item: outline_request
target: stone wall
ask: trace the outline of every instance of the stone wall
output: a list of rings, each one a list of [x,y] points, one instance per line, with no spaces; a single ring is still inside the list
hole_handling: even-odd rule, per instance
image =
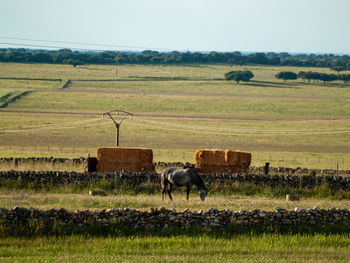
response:
[[[114,183],[116,186],[121,185],[127,185],[131,187],[137,187],[146,184],[152,184],[159,187],[160,181],[160,175],[155,172],[151,173],[141,172],[127,172],[105,173],[88,173],[66,172],[42,171],[38,172],[34,171],[0,171],[0,182],[6,180],[12,180],[17,182],[55,185],[74,184],[86,185],[90,183],[97,183],[102,181]],[[251,174],[247,175],[227,173],[219,174],[201,174],[201,176],[207,186],[217,184],[231,185],[235,183],[243,183],[253,184],[259,186],[263,186],[291,188],[298,188],[311,189],[326,183],[330,189],[337,191],[340,190],[350,192],[350,177],[320,176],[309,175],[307,176],[281,175],[269,175],[259,174],[261,175]]]
[[[60,168],[68,167],[66,171],[83,171],[87,165],[87,158],[82,157],[78,158],[68,159],[70,158],[45,158],[33,157],[31,158],[0,158],[0,170],[8,170],[12,169],[17,170],[32,170],[37,167],[45,166],[48,168],[45,170],[62,170]],[[308,175],[313,174],[323,176],[337,176],[337,171],[333,169],[310,169],[298,167],[299,168],[279,167],[270,167],[270,174],[287,175]],[[159,170],[171,167],[175,167],[179,168],[186,167],[194,167],[194,164],[189,163],[175,162],[155,162],[154,164],[157,170]],[[250,166],[250,174],[264,174],[264,167],[260,167]],[[350,177],[350,170],[338,170],[338,176]],[[31,169],[27,168],[33,167],[35,167]]]
[[[83,157],[70,159],[69,158],[37,157],[30,158],[0,158],[0,171],[3,170],[49,170],[64,171],[62,170],[69,171],[78,171],[83,172],[87,164],[87,159]]]
[[[233,212],[229,209],[223,210],[219,210],[212,208],[207,211],[191,211],[187,209],[181,212],[164,208],[151,208],[149,212],[126,208],[119,208],[97,211],[69,211],[62,208],[60,209],[40,210],[32,208],[24,208],[16,207],[12,209],[6,209],[0,208],[0,224],[4,227],[34,227],[40,225],[51,226],[49,225],[78,226],[101,224],[107,226],[111,224],[120,224],[126,226],[131,229],[162,229],[172,227],[187,229],[194,227],[209,228],[220,228],[224,229],[230,226],[242,226],[247,225],[262,226],[266,225],[283,226],[298,226],[302,225],[328,227],[329,226],[350,226],[350,211],[346,209],[338,209],[334,208],[326,210],[317,208],[297,211],[289,211],[279,208],[278,211],[263,211],[257,210]]]

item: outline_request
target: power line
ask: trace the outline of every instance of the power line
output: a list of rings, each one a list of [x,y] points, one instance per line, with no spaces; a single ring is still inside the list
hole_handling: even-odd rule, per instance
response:
[[[172,49],[157,48],[153,47],[131,46],[124,45],[106,44],[91,43],[81,42],[64,41],[50,40],[34,39],[28,38],[24,38],[4,37],[0,37],[2,39],[20,40],[29,41],[44,42],[51,43],[55,43],[72,44],[76,45],[95,46],[99,46],[119,48],[127,48],[142,49],[146,49],[161,50],[168,51]]]
[[[121,48],[135,49],[146,50],[156,50],[167,51],[171,51],[174,49],[169,49],[154,47],[132,46],[123,45],[107,44],[89,43],[65,41],[61,41],[45,40],[39,39],[23,38],[19,38],[0,36],[0,39],[18,40],[25,41],[30,41],[41,42],[52,43],[71,44],[76,45],[91,46],[100,47]],[[0,43],[1,44],[21,45],[26,46],[44,47],[51,48],[66,48],[68,47],[55,46],[51,46],[39,44],[38,45],[34,44],[30,44],[10,43]],[[101,51],[106,51],[104,50],[88,49],[84,48],[75,48],[80,50]]]

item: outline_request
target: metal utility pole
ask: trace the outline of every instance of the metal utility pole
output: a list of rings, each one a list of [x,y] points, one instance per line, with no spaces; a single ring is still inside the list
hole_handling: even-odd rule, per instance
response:
[[[116,79],[118,76],[118,67],[119,57],[114,58],[116,59]]]
[[[107,114],[114,123],[116,128],[116,146],[119,146],[119,129],[121,124],[124,120],[128,118],[133,119],[133,114],[122,110],[115,110],[107,112],[106,112],[102,114],[102,118],[104,119],[104,116]],[[112,116],[115,114],[115,117]]]

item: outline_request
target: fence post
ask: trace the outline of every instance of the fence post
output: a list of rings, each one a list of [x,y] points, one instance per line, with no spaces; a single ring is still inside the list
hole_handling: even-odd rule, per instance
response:
[[[339,172],[339,164],[337,162],[337,171],[336,175],[338,178]]]
[[[270,163],[266,162],[264,167],[264,171],[265,175],[268,175],[269,173],[269,167]]]

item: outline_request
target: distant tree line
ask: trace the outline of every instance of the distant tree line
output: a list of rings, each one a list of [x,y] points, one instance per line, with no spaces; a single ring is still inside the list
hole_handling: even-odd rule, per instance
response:
[[[293,72],[283,71],[285,72],[279,72],[274,76],[278,79],[283,79],[286,83],[286,80],[294,80],[298,78],[305,80],[303,81],[307,80],[310,84],[311,79],[317,82],[319,81],[323,81],[324,83],[339,80],[343,81],[345,83],[349,83],[350,79],[350,74],[341,74],[335,75],[337,74],[331,74],[315,72],[310,71],[306,72],[305,71],[301,71],[297,74]]]
[[[298,78],[300,78],[309,82],[312,80],[317,81],[323,81],[324,83],[333,81],[340,80],[344,82],[344,83],[348,83],[350,80],[350,74],[337,74],[339,75],[333,74],[329,74],[316,72],[308,71],[309,72],[300,71],[298,74]]]
[[[350,55],[321,54],[320,55],[312,54],[306,54],[292,55],[288,53],[259,53],[243,54],[240,52],[212,52],[208,53],[194,52],[160,52],[148,50],[140,52],[114,52],[110,51],[102,52],[85,52],[73,51],[69,49],[62,49],[53,51],[49,50],[15,49],[11,48],[9,49],[0,49],[0,62],[46,63],[65,64],[77,65],[84,64],[115,64],[117,59],[119,64],[164,64],[168,65],[175,64],[207,64],[224,63],[232,65],[268,65],[291,66],[316,67],[327,67],[339,72],[350,68]]]
[[[295,80],[299,78],[306,80],[310,83],[311,79],[312,80],[316,81],[314,82],[323,81],[324,83],[339,80],[343,81],[345,83],[350,83],[350,74],[330,74],[308,71],[309,72],[301,71],[297,74],[293,72],[283,71],[276,74],[275,77],[278,79],[282,79],[286,82],[288,80]],[[237,70],[235,71],[231,71],[224,74],[225,80],[233,80],[238,83],[241,81],[248,82],[255,76],[252,72],[248,70],[241,71]]]

